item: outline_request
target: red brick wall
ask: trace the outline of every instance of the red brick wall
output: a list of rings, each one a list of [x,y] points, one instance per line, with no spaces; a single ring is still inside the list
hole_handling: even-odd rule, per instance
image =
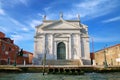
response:
[[[0,60],[1,64],[7,64],[8,62],[8,57],[10,59],[10,63],[13,64],[14,63],[15,55],[17,55],[18,51],[19,51],[19,47],[11,43],[1,40],[0,41]]]
[[[4,38],[5,36],[5,34],[1,32],[0,33],[0,38]]]
[[[10,59],[10,64],[14,64],[14,63],[16,59],[16,63],[19,64],[24,64],[24,60],[26,64],[32,64],[32,62],[33,54],[27,51],[23,51],[23,54],[27,54],[29,56],[18,56],[19,48],[20,47],[14,44],[14,40],[9,39],[11,38],[6,38],[4,33],[0,32],[0,64],[6,64],[4,65],[8,64],[8,59]]]
[[[32,62],[33,54],[29,52],[25,51],[23,51],[23,54],[27,54],[29,56],[26,57],[22,56],[18,56],[19,47],[13,44],[6,42],[2,40],[0,42],[0,64],[8,64],[8,57],[10,60],[10,64],[14,64],[16,58],[16,63],[19,64],[24,64],[24,59],[25,61],[25,63],[28,64],[32,64]]]

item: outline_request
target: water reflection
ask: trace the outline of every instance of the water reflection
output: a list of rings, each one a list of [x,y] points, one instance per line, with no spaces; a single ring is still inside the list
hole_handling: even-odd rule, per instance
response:
[[[48,75],[44,75],[41,73],[16,73],[18,74],[14,73],[0,73],[0,80],[120,80],[120,73],[118,72],[114,73],[87,73],[84,75],[54,75],[50,74]]]

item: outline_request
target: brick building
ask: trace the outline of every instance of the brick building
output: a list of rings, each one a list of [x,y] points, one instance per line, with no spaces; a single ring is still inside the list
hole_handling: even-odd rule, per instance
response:
[[[32,62],[32,53],[25,51],[23,51],[23,56],[19,56],[18,54],[20,49],[19,46],[18,46],[14,44],[14,40],[12,40],[9,38],[5,37],[5,34],[1,32],[0,33],[0,64],[3,65],[10,64],[14,64],[16,62],[18,64],[24,64],[25,61],[27,65],[28,64],[31,64]],[[25,54],[29,56],[24,56]]]
[[[92,51],[92,53],[90,53],[91,65],[95,65],[95,55]]]
[[[25,64],[23,65],[28,64],[32,64],[33,54],[33,53],[27,51],[23,51],[23,56],[17,56],[16,61],[17,64]]]
[[[108,65],[120,65],[120,44],[116,44],[118,45],[111,46],[104,49],[100,50],[96,52],[95,53],[95,57],[96,65],[104,65],[105,61],[105,58]]]

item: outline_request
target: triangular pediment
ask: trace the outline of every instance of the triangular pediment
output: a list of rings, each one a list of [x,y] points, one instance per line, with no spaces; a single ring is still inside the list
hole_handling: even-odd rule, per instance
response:
[[[64,37],[69,37],[69,34],[57,33],[56,34],[55,32],[54,37],[59,38],[64,38],[62,37],[66,38]]]
[[[58,21],[57,21],[53,23],[42,27],[42,29],[49,30],[57,30],[55,29],[60,30],[75,29],[80,29],[80,27],[76,25],[71,24],[71,23],[64,21],[60,21],[62,20]]]

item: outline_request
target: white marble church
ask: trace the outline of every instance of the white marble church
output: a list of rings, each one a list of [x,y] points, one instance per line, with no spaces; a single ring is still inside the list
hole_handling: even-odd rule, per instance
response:
[[[34,38],[34,61],[33,59],[34,64],[37,64],[42,65],[44,60],[46,60],[46,64],[53,65],[60,65],[62,62],[65,65],[69,64],[71,60],[71,62],[79,62],[79,65],[86,65],[90,64],[90,57],[89,44],[88,27],[80,22],[80,17],[78,14],[77,20],[64,20],[62,14],[60,14],[60,19],[58,20],[46,20],[46,16],[44,16],[43,21],[44,22],[40,25],[36,26],[36,32]]]

